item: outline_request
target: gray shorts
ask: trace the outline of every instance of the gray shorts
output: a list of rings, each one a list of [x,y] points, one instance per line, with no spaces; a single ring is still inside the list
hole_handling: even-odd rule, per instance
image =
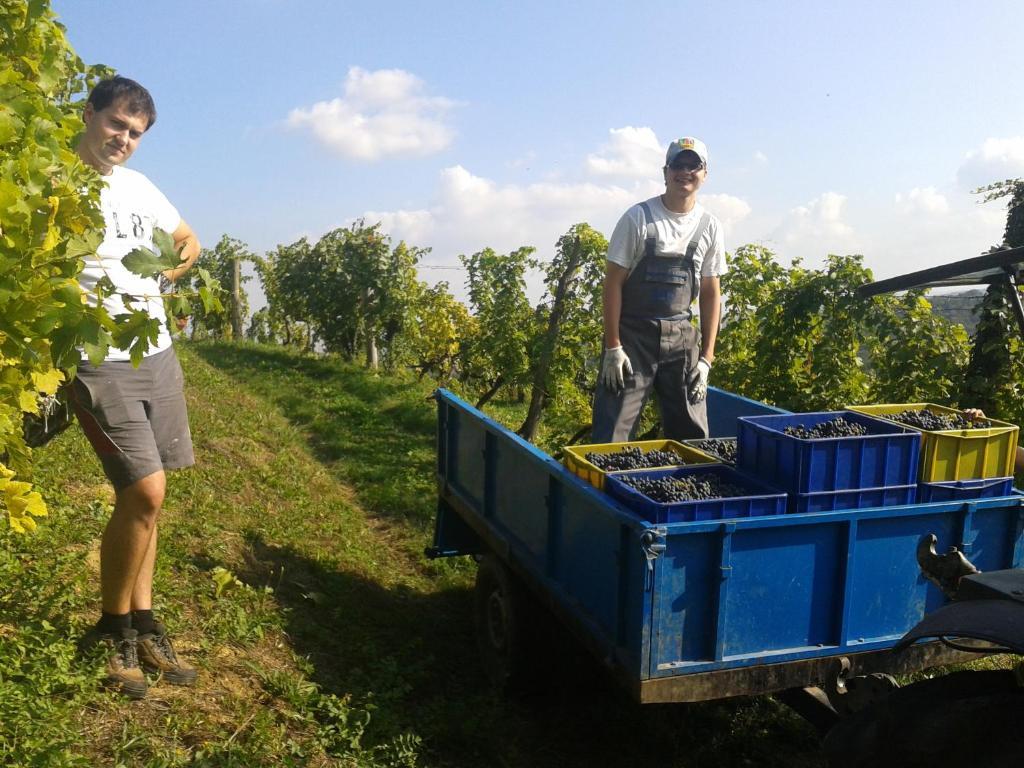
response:
[[[183,374],[173,348],[144,358],[138,369],[127,361],[106,361],[96,368],[85,360],[79,367],[72,388],[72,399],[79,422],[115,488],[120,490],[155,472],[194,465],[194,455],[183,390]]]

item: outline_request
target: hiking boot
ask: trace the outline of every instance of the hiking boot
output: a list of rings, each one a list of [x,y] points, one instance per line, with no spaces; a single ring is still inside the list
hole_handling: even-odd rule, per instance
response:
[[[195,668],[179,659],[173,647],[164,625],[155,621],[153,631],[138,636],[138,655],[142,666],[146,671],[160,673],[167,682],[177,685],[191,685],[195,683],[197,676],[197,672]]]
[[[86,633],[80,644],[81,651],[85,654],[91,653],[97,646],[103,646],[107,658],[105,683],[132,699],[143,699],[147,692],[147,684],[139,662],[137,640],[137,632],[133,629],[123,629],[118,633],[106,633],[94,628]]]

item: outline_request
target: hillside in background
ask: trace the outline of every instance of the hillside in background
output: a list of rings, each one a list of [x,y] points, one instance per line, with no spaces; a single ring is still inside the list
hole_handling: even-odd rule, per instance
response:
[[[962,324],[969,335],[973,335],[977,326],[978,320],[975,310],[980,304],[984,294],[984,290],[971,290],[960,293],[946,294],[931,294],[926,297],[931,304],[933,312],[952,322]]]

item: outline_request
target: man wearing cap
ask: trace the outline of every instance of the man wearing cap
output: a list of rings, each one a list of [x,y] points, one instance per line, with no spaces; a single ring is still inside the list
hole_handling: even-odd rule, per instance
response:
[[[652,388],[656,391],[664,436],[676,440],[707,437],[708,427],[705,399],[720,317],[720,276],[725,270],[724,236],[720,222],[697,201],[697,193],[708,175],[708,152],[703,141],[686,136],[669,144],[664,169],[665,193],[631,207],[618,221],[609,244],[603,292],[604,351],[594,404],[592,436],[594,443],[620,442],[634,438],[640,415]],[[698,300],[701,320],[699,334],[691,323],[691,304]]]

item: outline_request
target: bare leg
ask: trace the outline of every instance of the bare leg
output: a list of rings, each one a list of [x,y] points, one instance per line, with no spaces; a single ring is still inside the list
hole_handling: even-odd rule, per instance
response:
[[[101,545],[101,584],[103,611],[113,614],[125,614],[132,610],[136,584],[152,547],[152,558],[155,558],[156,521],[163,502],[166,486],[164,471],[158,471],[117,492],[114,512],[104,532]],[[148,586],[152,578],[152,560],[145,580]]]
[[[148,610],[152,608],[152,586],[157,548],[158,532],[158,525],[155,524],[147,551],[134,584],[131,600],[131,610]]]

